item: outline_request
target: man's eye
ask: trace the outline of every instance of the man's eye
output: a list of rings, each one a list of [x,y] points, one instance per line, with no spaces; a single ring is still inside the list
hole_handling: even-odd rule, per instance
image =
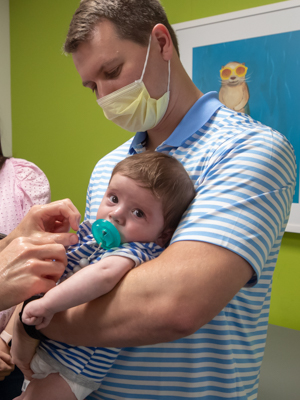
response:
[[[137,209],[133,211],[133,213],[136,217],[141,218],[145,217],[145,215],[143,211],[138,209]]]
[[[109,197],[109,200],[113,203],[118,203],[118,197],[114,195],[113,195]]]
[[[112,79],[116,78],[119,74],[121,70],[121,65],[119,66],[113,70],[105,73],[106,77],[106,78],[111,79]]]

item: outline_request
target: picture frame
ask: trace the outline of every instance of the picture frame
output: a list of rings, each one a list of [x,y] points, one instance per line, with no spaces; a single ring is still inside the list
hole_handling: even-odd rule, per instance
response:
[[[299,175],[300,149],[300,25],[300,0],[291,0],[278,3],[172,25],[178,37],[180,56],[181,60],[188,74],[199,89],[204,93],[211,91],[220,91],[222,84],[222,69],[226,65],[233,67],[239,64],[246,66],[245,82],[248,88],[248,97],[247,108],[243,108],[243,112],[249,113],[251,117],[277,130],[286,136],[293,146],[296,155],[297,169],[297,183],[289,220],[285,231],[300,233],[300,179]],[[232,62],[236,64],[227,64]]]

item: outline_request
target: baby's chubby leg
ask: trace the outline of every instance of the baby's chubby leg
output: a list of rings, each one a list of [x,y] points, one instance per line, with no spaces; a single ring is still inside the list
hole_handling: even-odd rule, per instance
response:
[[[57,373],[52,373],[43,379],[33,379],[28,386],[25,392],[24,392],[18,397],[13,400],[35,400],[39,399],[48,400],[77,400],[74,394],[66,381]]]

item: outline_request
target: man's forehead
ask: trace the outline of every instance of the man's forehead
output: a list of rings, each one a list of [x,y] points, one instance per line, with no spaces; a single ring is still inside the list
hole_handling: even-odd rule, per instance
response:
[[[111,42],[117,41],[121,40],[116,27],[111,21],[104,19],[98,22],[94,27],[89,38],[89,40],[94,42],[95,44],[99,44],[106,41]]]
[[[86,72],[93,70],[97,70],[97,73],[102,71],[102,69],[111,67],[115,62],[117,62],[120,56],[120,49],[122,48],[121,44],[114,44],[112,38],[108,44],[103,41],[95,39],[90,39],[89,41],[83,42],[79,45],[77,49],[72,55],[75,66],[78,71],[82,77],[83,81],[85,80],[84,76]]]

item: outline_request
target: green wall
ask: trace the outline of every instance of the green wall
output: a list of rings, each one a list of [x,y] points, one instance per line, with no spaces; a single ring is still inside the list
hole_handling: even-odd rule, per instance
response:
[[[12,116],[13,142],[13,156],[32,160],[45,172],[49,179],[52,191],[52,200],[69,197],[83,214],[85,206],[85,195],[90,175],[97,161],[104,155],[129,138],[129,134],[105,119],[91,92],[81,86],[81,82],[73,65],[71,57],[63,55],[62,47],[72,15],[79,4],[79,0],[10,0],[11,30]],[[296,287],[300,277],[300,234],[285,233],[279,259],[274,278],[274,285],[271,306],[270,322],[274,324],[300,330],[300,319],[299,315],[300,291]],[[203,0],[161,0],[172,24],[273,3],[276,1],[258,0],[246,0],[242,2],[235,0],[228,2],[217,0],[210,2]]]

